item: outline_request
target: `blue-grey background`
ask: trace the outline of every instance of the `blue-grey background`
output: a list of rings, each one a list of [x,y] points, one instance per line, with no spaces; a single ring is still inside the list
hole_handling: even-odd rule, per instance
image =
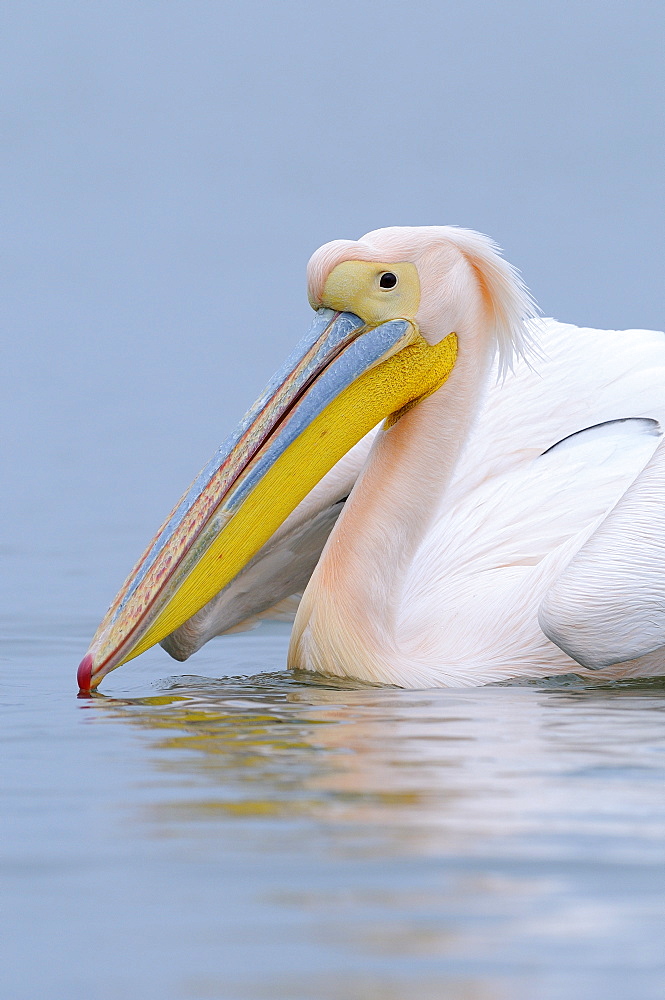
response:
[[[45,559],[22,601],[104,610],[137,552],[112,533],[131,522],[140,548],[309,322],[303,272],[310,253],[323,242],[391,224],[458,224],[491,234],[521,270],[545,313],[577,324],[611,328],[662,327],[663,179],[663,6],[658,0],[621,5],[512,2],[256,2],[5,2],[0,6],[0,100],[2,104],[2,363],[3,529],[10,544],[27,533],[39,553],[70,542],[75,524],[88,523],[103,543],[85,552],[96,572],[80,587]]]
[[[308,256],[323,242],[394,224],[458,224],[491,234],[523,273],[544,312],[584,326],[662,328],[663,176],[663,3],[560,2],[211,0],[5,0],[0,4],[1,220],[0,500],[0,765],[7,781],[0,802],[3,915],[0,993],[15,1000],[131,997],[185,1000],[440,1000],[626,1000],[661,998],[663,836],[662,689],[610,693],[511,689],[460,694],[307,690],[278,675],[269,685],[204,680],[283,667],[288,632],[280,628],[212,643],[183,669],[157,649],[107,678],[105,700],[75,701],[75,668],[105,607],[167,512],[310,322],[303,277]],[[174,684],[162,679],[185,670],[200,676]]]

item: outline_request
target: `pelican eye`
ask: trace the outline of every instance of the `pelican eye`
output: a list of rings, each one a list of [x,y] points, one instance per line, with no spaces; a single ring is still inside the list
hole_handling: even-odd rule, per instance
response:
[[[385,272],[380,275],[379,283],[380,287],[387,290],[392,289],[398,284],[398,276],[392,272]]]

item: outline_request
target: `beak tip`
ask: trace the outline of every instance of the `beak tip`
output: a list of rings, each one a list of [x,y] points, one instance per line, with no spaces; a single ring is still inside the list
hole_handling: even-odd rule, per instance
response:
[[[88,652],[82,660],[78,668],[77,678],[80,693],[89,693],[91,689],[92,659],[92,655]]]

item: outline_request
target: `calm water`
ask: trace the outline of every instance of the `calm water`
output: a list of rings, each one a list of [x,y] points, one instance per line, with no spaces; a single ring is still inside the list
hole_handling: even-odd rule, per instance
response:
[[[165,1000],[476,1000],[663,999],[665,686],[657,683],[589,690],[570,681],[547,687],[515,686],[463,691],[410,692],[309,683],[282,672],[289,630],[279,625],[217,641],[184,667],[195,674],[168,676],[181,667],[155,650],[107,678],[101,696],[76,699],[74,665],[96,621],[13,616],[4,623],[2,714],[2,913],[0,995],[4,998],[159,998]]]

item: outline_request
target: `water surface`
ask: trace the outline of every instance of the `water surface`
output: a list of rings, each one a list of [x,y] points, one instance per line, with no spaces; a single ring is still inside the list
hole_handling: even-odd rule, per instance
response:
[[[1,997],[104,1000],[121,996],[184,1000],[560,1000],[574,997],[659,1000],[663,994],[665,686],[655,682],[601,688],[566,680],[549,685],[518,685],[463,691],[406,691],[317,682],[283,672],[289,628],[277,625],[216,641],[188,664],[178,666],[156,650],[109,676],[99,696],[76,699],[73,683],[76,660],[96,622],[15,617],[5,622],[2,759],[5,781],[2,805],[2,932]]]

